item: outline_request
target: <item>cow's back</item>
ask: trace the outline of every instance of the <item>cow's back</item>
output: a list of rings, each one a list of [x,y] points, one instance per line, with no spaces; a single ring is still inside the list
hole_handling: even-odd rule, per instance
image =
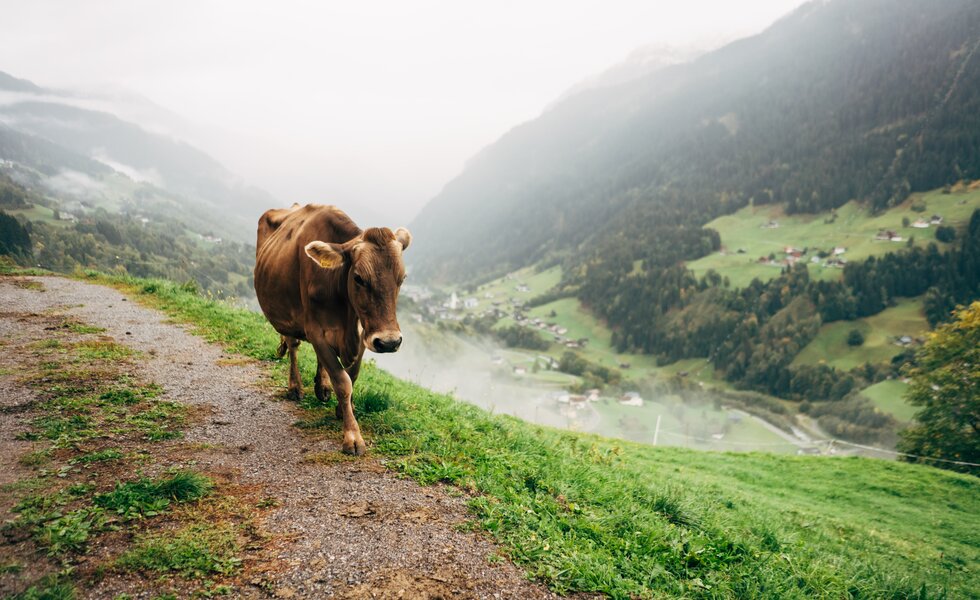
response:
[[[311,277],[327,277],[327,273],[320,269],[311,269],[313,262],[305,256],[304,247],[315,240],[334,243],[343,243],[355,237],[360,231],[347,215],[333,206],[319,205],[294,206],[288,209],[273,209],[263,214],[258,223],[254,285],[258,302],[268,320],[280,334],[305,340],[303,329],[304,295]]]

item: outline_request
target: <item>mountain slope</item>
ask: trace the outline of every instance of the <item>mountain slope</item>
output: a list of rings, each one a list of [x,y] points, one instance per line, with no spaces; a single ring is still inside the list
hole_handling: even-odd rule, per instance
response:
[[[666,262],[699,257],[711,247],[693,240],[680,252],[661,252],[657,242],[678,228],[693,228],[748,203],[786,202],[789,212],[824,210],[858,198],[882,207],[904,199],[909,190],[931,189],[964,177],[980,178],[980,58],[977,53],[980,4],[961,0],[926,5],[914,0],[840,0],[807,4],[757,36],[728,45],[689,64],[672,67],[621,85],[583,92],[558,104],[537,119],[517,127],[478,155],[422,212],[413,225],[417,240],[413,260],[418,273],[432,278],[457,279],[503,272],[554,254],[571,254],[578,265],[597,252],[616,247],[631,259],[653,258]],[[458,251],[476,246],[480,251]]]
[[[109,113],[79,106],[86,99],[56,90],[47,90],[4,74],[0,79],[0,91],[7,92],[0,106],[0,158],[17,161],[29,160],[32,166],[49,174],[52,169],[78,170],[86,173],[118,171],[136,182],[144,182],[184,197],[193,204],[204,204],[216,214],[215,221],[237,229],[238,239],[249,240],[254,234],[254,223],[260,213],[278,203],[267,192],[246,185],[212,157],[182,141],[149,131],[139,124],[129,122]]]

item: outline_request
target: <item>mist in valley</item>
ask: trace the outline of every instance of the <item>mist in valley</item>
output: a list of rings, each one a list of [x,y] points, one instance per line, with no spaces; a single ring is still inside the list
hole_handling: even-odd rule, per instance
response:
[[[568,428],[569,420],[558,413],[554,397],[561,388],[515,380],[510,373],[510,367],[504,364],[494,365],[494,359],[507,350],[486,337],[466,337],[442,331],[431,325],[410,323],[403,325],[404,343],[397,353],[383,355],[367,353],[366,358],[376,361],[377,365],[400,378],[434,391],[446,393],[497,414],[505,414],[544,425]]]

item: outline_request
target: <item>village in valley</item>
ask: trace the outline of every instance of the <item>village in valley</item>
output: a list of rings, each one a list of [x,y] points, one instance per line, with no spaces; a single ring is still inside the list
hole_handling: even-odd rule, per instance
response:
[[[803,260],[814,266],[834,268],[843,268],[847,263],[846,253],[847,247],[839,245],[826,250],[806,247],[784,246],[780,257],[771,252],[768,256],[761,256],[756,259],[757,264],[782,268],[791,266]],[[918,218],[912,223],[906,216],[903,220],[903,228],[927,229],[933,226],[941,226],[943,222],[943,216],[933,214],[930,218]],[[895,229],[880,228],[872,239],[876,242],[906,242],[913,238],[906,238]],[[759,227],[762,229],[779,229],[779,221],[770,219]],[[738,248],[735,254],[747,254],[746,248]],[[719,252],[723,256],[730,252],[723,246]]]
[[[402,288],[404,319],[430,339],[430,351],[447,349],[446,371],[457,353],[466,353],[472,400],[493,410],[498,408],[539,423],[652,443],[659,434],[660,443],[724,450],[747,450],[761,446],[778,451],[813,451],[806,434],[776,426],[731,404],[740,392],[719,376],[705,359],[686,359],[662,366],[652,355],[621,353],[611,346],[609,329],[574,298],[550,298],[561,279],[561,266],[525,267],[488,282],[461,288],[431,288],[409,283]],[[749,206],[707,224],[721,234],[721,249],[685,265],[699,278],[711,269],[723,276],[730,287],[744,287],[756,278],[766,282],[796,264],[805,264],[813,279],[838,280],[849,261],[859,261],[901,248],[948,244],[941,231],[965,220],[975,204],[973,190],[954,190],[949,194],[940,191],[920,195],[874,216],[853,202],[822,216],[784,214],[778,207]],[[928,329],[919,300],[901,299],[878,315],[858,320],[827,323],[794,361],[800,364],[827,364],[846,370],[867,360],[885,361],[908,347],[919,345]],[[891,401],[904,382],[889,380],[871,387],[866,393],[882,410],[905,410]],[[615,374],[611,381],[584,376],[575,363]],[[861,346],[849,346],[845,341],[855,328],[867,338]]]
[[[549,290],[558,280],[558,269],[541,273],[525,270],[506,275],[499,280],[462,293],[455,290],[441,293],[426,287],[408,284],[403,287],[402,294],[411,300],[414,309],[411,314],[414,321],[453,330],[482,319],[502,326],[516,326],[533,332],[544,342],[540,350],[501,347],[488,353],[487,366],[495,376],[520,385],[540,386],[543,399],[566,420],[567,424],[577,429],[591,429],[587,422],[599,419],[590,405],[598,402],[613,403],[626,407],[642,407],[645,403],[640,391],[630,388],[629,380],[621,385],[604,389],[596,387],[582,390],[577,377],[561,372],[560,358],[563,353],[588,349],[593,342],[592,337],[572,335],[569,327],[557,322],[557,313],[552,309],[538,317],[528,305],[530,298]],[[611,365],[623,371],[631,369],[631,364],[622,358]],[[598,345],[606,345],[609,340],[599,340]]]
[[[617,353],[609,346],[608,330],[590,318],[574,299],[564,299],[529,307],[529,300],[553,288],[561,278],[559,267],[543,270],[524,269],[466,291],[438,290],[411,284],[404,285],[401,294],[409,300],[405,314],[429,336],[436,330],[479,351],[463,352],[458,346],[454,352],[477,356],[482,374],[471,373],[471,379],[479,379],[483,384],[468,387],[473,402],[543,424],[580,431],[587,431],[648,443],[660,443],[719,450],[751,450],[759,444],[773,451],[802,452],[813,450],[806,438],[775,428],[759,418],[712,399],[712,389],[725,383],[713,380],[713,372],[703,360],[683,361],[665,367],[657,366],[653,356]],[[528,330],[549,344],[546,351],[507,346],[495,342],[488,346],[479,346],[471,324],[485,318],[501,327],[517,326]],[[561,358],[570,353],[619,370],[622,377],[615,385],[589,386],[584,379],[561,371]],[[701,400],[691,403],[662,385],[669,380],[679,383]],[[507,395],[521,403],[517,410],[506,402]],[[452,363],[447,363],[446,370],[454,370]],[[455,389],[466,396],[461,385]]]

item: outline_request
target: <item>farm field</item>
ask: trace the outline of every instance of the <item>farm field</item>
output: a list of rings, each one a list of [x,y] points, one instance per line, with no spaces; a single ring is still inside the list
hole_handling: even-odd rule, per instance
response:
[[[520,298],[526,301],[549,290],[558,284],[561,278],[561,267],[556,266],[537,272],[534,267],[527,267],[519,270],[487,283],[478,286],[473,296],[478,300],[480,309],[486,309],[493,300],[505,300],[511,297]],[[528,291],[516,291],[516,287],[523,284]]]
[[[898,421],[906,423],[912,420],[918,409],[910,404],[904,399],[904,395],[908,388],[908,385],[899,380],[892,379],[880,382],[862,390],[861,394],[869,399],[878,409],[895,417]]]
[[[32,221],[41,221],[63,227],[69,224],[67,221],[61,221],[54,218],[53,210],[47,207],[38,205],[34,205],[29,208],[11,209],[4,209],[9,214],[25,218]]]
[[[852,321],[837,321],[823,325],[818,334],[797,356],[792,364],[826,364],[846,371],[867,362],[878,363],[886,362],[903,350],[902,346],[896,344],[896,338],[906,335],[915,338],[923,335],[930,329],[922,311],[922,300],[902,298],[897,301],[896,306],[888,308],[877,315]],[[852,329],[860,331],[866,340],[862,346],[849,346],[845,340]]]
[[[809,262],[817,250],[831,251],[835,247],[844,247],[847,251],[842,256],[848,260],[858,260],[904,248],[907,240],[914,236],[914,245],[923,247],[933,242],[942,247],[947,245],[935,240],[935,225],[925,229],[902,226],[904,216],[914,223],[919,218],[928,218],[934,214],[942,216],[946,225],[960,226],[967,222],[974,209],[980,208],[980,186],[973,189],[962,189],[946,194],[938,190],[911,196],[909,200],[878,215],[872,215],[853,201],[839,208],[835,220],[827,212],[816,215],[786,215],[781,205],[748,206],[734,213],[711,221],[705,226],[719,231],[724,253],[715,253],[687,264],[700,278],[710,268],[728,277],[733,287],[745,287],[754,277],[764,281],[779,276],[780,267],[757,263],[758,259],[774,254],[777,259],[783,259],[786,246],[811,250],[801,258],[807,263],[812,278],[832,280],[840,278],[840,268],[816,265]],[[893,230],[903,238],[903,242],[877,241],[873,238],[880,229]],[[925,206],[924,212],[916,212],[911,209],[913,204]],[[778,223],[776,228],[763,227],[771,221]]]

